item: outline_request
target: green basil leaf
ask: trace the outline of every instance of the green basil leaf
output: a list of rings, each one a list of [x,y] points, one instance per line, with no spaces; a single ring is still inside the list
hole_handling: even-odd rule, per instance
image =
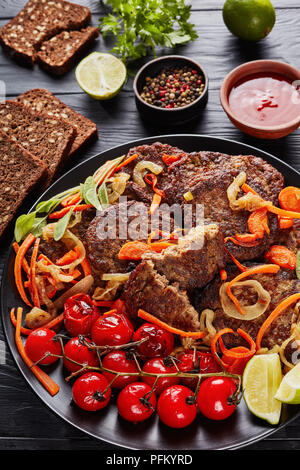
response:
[[[86,179],[86,180],[84,184],[84,199],[87,204],[92,204],[97,210],[101,210],[102,209],[97,193],[97,186],[92,175]]]
[[[49,200],[40,202],[36,207],[36,212],[41,213],[50,213],[55,207],[59,205],[60,201],[59,199],[51,199]]]
[[[43,229],[47,224],[47,216],[39,218],[37,218],[35,219],[31,232],[35,237],[39,237],[42,235]]]
[[[300,280],[300,250],[297,251],[296,260],[296,275],[299,280]]]
[[[73,209],[70,210],[70,211],[66,213],[64,217],[63,217],[55,224],[54,233],[54,240],[56,241],[60,240],[63,236],[66,230],[70,220],[71,216],[73,212]]]
[[[17,220],[16,219],[14,234],[16,241],[18,242],[25,238],[27,234],[31,232],[35,220],[36,214],[37,213],[33,212],[32,213],[19,216]]]
[[[102,208],[105,209],[109,204],[108,195],[105,182],[100,187],[98,193],[98,197],[100,201]]]

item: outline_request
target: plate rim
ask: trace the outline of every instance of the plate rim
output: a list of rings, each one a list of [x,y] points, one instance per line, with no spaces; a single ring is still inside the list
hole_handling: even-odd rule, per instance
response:
[[[125,142],[103,150],[96,154],[79,163],[62,175],[49,186],[38,198],[26,213],[30,213],[34,208],[42,199],[45,193],[51,193],[52,189],[66,178],[72,173],[77,171],[80,167],[84,166],[90,161],[97,158],[101,158],[103,154],[111,152],[121,147],[126,147],[130,148],[133,146],[146,144],[157,142],[161,139],[186,138],[200,139],[212,139],[210,140],[236,144],[251,150],[251,156],[256,151],[260,154],[264,154],[284,168],[295,173],[300,177],[300,172],[284,161],[270,153],[255,146],[231,139],[218,136],[199,134],[163,134],[136,139]],[[0,296],[1,294],[0,312],[1,320],[5,338],[10,353],[18,369],[30,388],[46,406],[53,413],[68,424],[96,440],[100,440],[117,447],[120,449],[137,450],[156,450],[126,445],[106,438],[100,437],[92,432],[82,428],[70,419],[64,416],[40,394],[37,387],[32,383],[31,379],[26,372],[26,369],[23,364],[18,362],[16,348],[11,345],[4,317],[4,281],[7,277],[9,261],[12,253],[12,248],[13,238],[8,246],[8,251],[5,258],[1,281]],[[267,429],[260,434],[248,440],[244,440],[236,444],[218,447],[218,450],[233,450],[240,449],[260,441],[285,427],[299,417],[300,413],[300,405],[299,411],[285,422],[273,428]],[[184,451],[194,451],[197,449],[187,449]]]

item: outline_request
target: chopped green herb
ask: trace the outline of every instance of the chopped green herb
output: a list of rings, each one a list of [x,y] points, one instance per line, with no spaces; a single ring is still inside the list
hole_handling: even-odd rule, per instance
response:
[[[99,28],[105,38],[109,33],[116,37],[116,42],[112,52],[119,55],[124,62],[132,61],[147,55],[150,49],[156,57],[156,47],[173,47],[185,44],[190,41],[194,40],[198,37],[193,24],[189,22],[191,6],[184,0],[107,0],[106,4],[112,7],[112,12],[105,17],[101,18]]]

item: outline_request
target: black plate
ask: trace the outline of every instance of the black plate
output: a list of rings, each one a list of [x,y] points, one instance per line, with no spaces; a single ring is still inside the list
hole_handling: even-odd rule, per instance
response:
[[[284,406],[280,423],[276,428],[254,417],[248,410],[244,402],[240,404],[237,411],[228,419],[223,422],[213,422],[199,416],[193,424],[184,430],[173,430],[160,423],[157,416],[153,416],[149,421],[135,425],[131,425],[118,416],[116,406],[112,404],[102,411],[94,413],[84,412],[71,403],[71,386],[64,381],[62,365],[58,364],[48,369],[51,376],[61,387],[60,391],[53,399],[39,383],[19,356],[14,340],[14,329],[10,323],[9,314],[11,307],[23,304],[14,286],[13,271],[13,252],[12,247],[9,252],[2,282],[1,304],[4,329],[11,352],[21,372],[32,388],[50,409],[72,425],[93,436],[113,444],[132,449],[168,450],[227,449],[239,448],[263,438],[271,434],[294,419],[299,414],[300,406]],[[127,152],[131,147],[145,143],[149,144],[158,141],[176,146],[186,151],[210,150],[230,154],[253,154],[261,157],[278,169],[285,177],[286,185],[299,186],[299,173],[289,166],[272,155],[250,146],[221,138],[191,135],[167,135],[141,139],[115,147],[87,160],[64,175],[47,190],[39,200],[45,200],[66,189],[77,185],[94,172],[106,160],[115,158]]]

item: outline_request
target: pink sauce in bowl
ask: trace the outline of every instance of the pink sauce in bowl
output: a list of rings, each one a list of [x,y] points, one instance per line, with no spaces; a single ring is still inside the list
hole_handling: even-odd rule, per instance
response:
[[[291,81],[283,76],[271,73],[256,73],[248,76],[237,82],[230,91],[228,98],[228,103],[233,115],[239,120],[253,126],[266,127],[266,128],[284,125],[300,117],[300,94]]]

